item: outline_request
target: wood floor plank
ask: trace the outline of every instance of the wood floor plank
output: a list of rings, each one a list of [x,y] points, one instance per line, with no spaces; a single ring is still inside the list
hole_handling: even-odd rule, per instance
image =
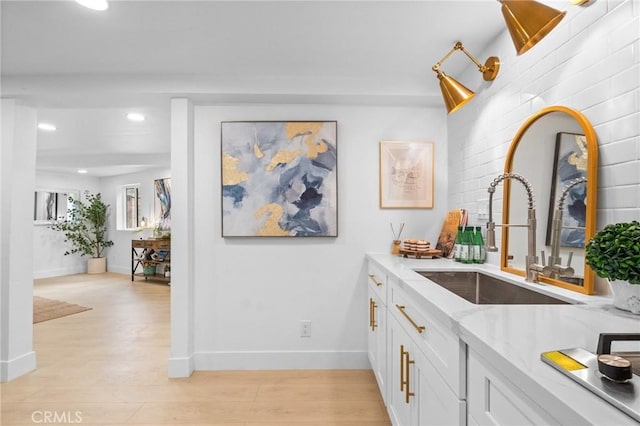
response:
[[[35,281],[34,294],[94,308],[85,313],[34,324],[34,346],[38,359],[38,369],[11,382],[0,384],[1,422],[3,426],[34,425],[32,416],[47,412],[61,416],[80,414],[84,426],[188,424],[194,426],[389,426],[390,422],[378,390],[374,375],[370,370],[283,370],[253,371],[197,371],[189,378],[169,379],[166,373],[170,339],[170,287],[163,284],[131,283],[129,275],[107,274],[97,276],[81,274]]]

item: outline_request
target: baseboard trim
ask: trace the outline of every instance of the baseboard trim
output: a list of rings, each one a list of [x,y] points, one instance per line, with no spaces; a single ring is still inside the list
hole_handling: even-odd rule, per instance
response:
[[[169,358],[168,363],[168,378],[183,378],[190,377],[194,370],[194,361],[193,357],[184,357],[180,358]]]
[[[203,371],[212,370],[273,370],[296,369],[370,369],[371,367],[368,357],[367,352],[363,351],[250,351],[244,352],[219,351],[215,352],[199,352],[194,354],[194,369]]]
[[[0,382],[8,382],[17,378],[36,369],[36,352],[32,351],[19,357],[6,361],[0,361]]]
[[[33,278],[36,279],[55,277],[69,275],[79,274],[86,273],[86,265],[79,265],[81,266],[68,267],[64,268],[44,270],[34,271],[33,274]]]

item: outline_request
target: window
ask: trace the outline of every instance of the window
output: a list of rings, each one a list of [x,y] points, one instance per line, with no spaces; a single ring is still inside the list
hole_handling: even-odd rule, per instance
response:
[[[139,227],[139,220],[138,216],[139,206],[138,187],[125,187],[125,228],[129,229]]]
[[[141,216],[140,197],[140,184],[131,184],[120,187],[117,205],[118,205],[117,218],[117,228],[123,230],[132,230],[140,227],[142,218]]]

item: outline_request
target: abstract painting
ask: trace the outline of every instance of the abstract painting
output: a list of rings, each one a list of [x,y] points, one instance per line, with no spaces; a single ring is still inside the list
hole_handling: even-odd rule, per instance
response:
[[[171,230],[171,178],[163,178],[161,179],[154,180],[154,188],[156,196],[154,206],[156,222],[156,226],[161,230]]]
[[[434,144],[430,142],[384,141],[380,143],[380,208],[433,208],[434,166]]]
[[[557,202],[567,184],[578,178],[586,177],[587,171],[587,144],[585,135],[561,132],[556,134],[556,141],[554,162],[550,192],[550,204],[547,231],[547,237],[546,244],[549,245],[551,241],[551,231],[554,211],[557,207]],[[560,235],[560,245],[566,247],[585,248],[586,202],[586,184],[580,184],[569,189],[565,199],[563,212],[562,229]]]
[[[222,216],[222,237],[337,237],[337,121],[242,121],[242,122],[221,122]]]

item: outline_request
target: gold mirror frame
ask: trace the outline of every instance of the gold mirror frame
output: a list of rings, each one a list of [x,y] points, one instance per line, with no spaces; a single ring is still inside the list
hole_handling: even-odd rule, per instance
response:
[[[583,131],[587,142],[587,183],[586,194],[587,200],[585,230],[585,244],[595,234],[597,198],[597,180],[598,146],[596,133],[588,119],[579,111],[563,106],[551,106],[543,109],[529,117],[518,130],[511,143],[506,157],[504,170],[505,174],[512,172],[514,158],[517,148],[525,133],[530,127],[540,119],[548,114],[556,112],[564,113],[570,116],[579,124]],[[589,266],[585,264],[583,286],[547,277],[540,276],[539,281],[584,294],[593,294],[595,287],[595,275]],[[501,270],[517,275],[525,276],[525,271],[508,266],[509,238],[509,228],[503,228],[502,233],[500,262]],[[503,206],[502,223],[509,223],[510,189],[511,181],[507,179],[503,183]]]

